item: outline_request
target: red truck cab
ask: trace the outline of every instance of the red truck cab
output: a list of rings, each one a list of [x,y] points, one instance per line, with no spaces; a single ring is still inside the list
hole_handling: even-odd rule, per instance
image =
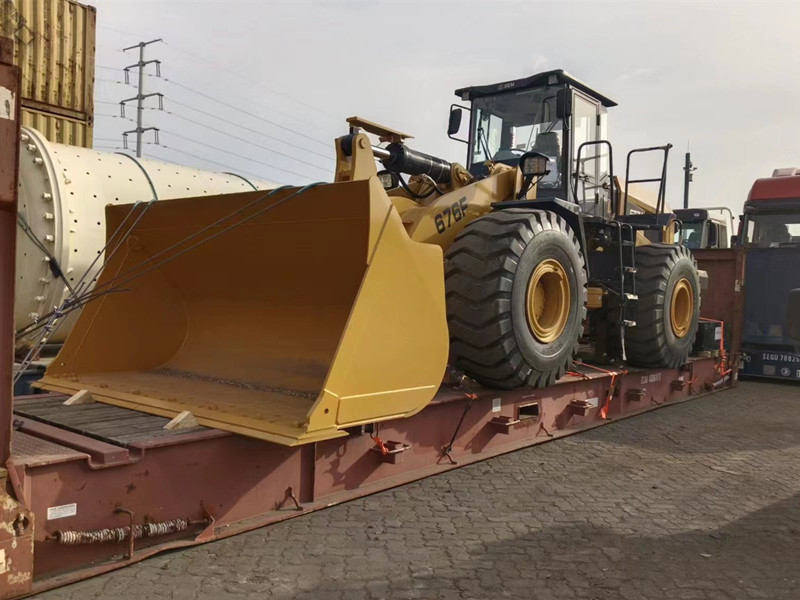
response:
[[[737,243],[745,248],[745,297],[743,331],[743,353],[742,374],[757,376],[800,380],[800,168],[775,169],[772,177],[759,179],[753,185],[744,206]]]

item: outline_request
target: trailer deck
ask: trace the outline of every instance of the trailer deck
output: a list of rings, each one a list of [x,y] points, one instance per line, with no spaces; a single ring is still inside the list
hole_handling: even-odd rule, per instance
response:
[[[147,597],[205,600],[248,598],[296,600],[403,598],[453,600],[485,598],[605,600],[730,600],[753,599],[796,600],[800,595],[800,543],[800,466],[798,386],[763,382],[742,382],[736,388],[502,456],[218,542],[163,554],[129,567],[43,594],[40,600],[136,600]]]
[[[210,541],[283,520],[504,453],[588,429],[616,420],[731,386],[731,373],[722,373],[719,358],[693,358],[682,370],[614,370],[582,364],[551,388],[502,391],[475,388],[472,400],[458,385],[444,385],[432,403],[417,415],[350,431],[350,436],[291,448],[202,426],[183,430],[164,430],[169,419],[98,403],[64,405],[67,395],[45,394],[16,398],[14,409],[13,451],[7,473],[15,495],[37,518],[32,537],[34,547],[32,591],[39,591],[120,567],[168,549]],[[132,541],[125,533],[132,522],[135,528],[149,522],[155,531]]]

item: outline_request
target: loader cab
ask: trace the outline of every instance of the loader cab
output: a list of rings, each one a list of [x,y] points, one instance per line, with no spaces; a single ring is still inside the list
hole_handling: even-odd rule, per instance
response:
[[[492,85],[463,88],[455,91],[460,98],[471,103],[470,107],[452,107],[450,129],[451,137],[459,123],[458,112],[466,108],[470,114],[467,165],[473,175],[484,178],[488,173],[487,161],[516,166],[524,152],[535,151],[547,156],[549,172],[537,183],[537,199],[558,198],[578,203],[585,214],[607,216],[611,185],[608,146],[591,143],[607,139],[607,109],[617,104],[562,70],[554,70],[517,80]]]
[[[681,223],[679,243],[693,250],[698,249],[724,249],[730,247],[730,237],[733,227],[733,215],[729,208],[725,207],[698,209],[687,208],[674,210],[676,217]]]

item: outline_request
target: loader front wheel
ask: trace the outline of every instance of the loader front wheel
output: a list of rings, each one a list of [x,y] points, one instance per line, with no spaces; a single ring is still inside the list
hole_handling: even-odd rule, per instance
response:
[[[583,258],[577,238],[566,222],[554,213],[540,210],[506,209],[487,214],[470,223],[457,238],[446,254],[445,276],[451,364],[483,385],[509,389],[523,386],[544,387],[553,383],[564,374],[574,358],[586,313],[586,275]]]
[[[638,300],[633,316],[636,326],[626,330],[626,351],[628,362],[636,366],[651,368],[677,368],[687,361],[696,335],[700,305],[700,280],[695,261],[690,250],[682,246],[656,243],[636,248],[636,288]]]

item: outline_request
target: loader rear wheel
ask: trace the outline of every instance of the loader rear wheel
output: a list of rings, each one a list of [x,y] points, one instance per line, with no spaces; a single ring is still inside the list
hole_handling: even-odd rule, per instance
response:
[[[633,316],[636,326],[626,330],[626,351],[628,362],[636,366],[652,368],[677,368],[687,361],[696,335],[700,304],[700,280],[695,261],[689,249],[682,246],[656,243],[637,248],[636,253],[637,272],[636,276],[637,306]]]
[[[506,209],[487,214],[470,223],[457,238],[445,256],[445,280],[452,365],[483,385],[509,389],[522,386],[544,387],[553,383],[564,374],[576,354],[586,312],[586,275],[583,258],[577,238],[565,221],[554,213],[540,210]]]

